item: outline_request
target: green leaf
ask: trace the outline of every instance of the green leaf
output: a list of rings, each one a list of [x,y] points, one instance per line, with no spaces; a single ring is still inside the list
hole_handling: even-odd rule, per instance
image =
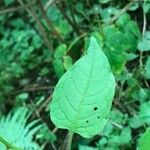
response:
[[[126,26],[125,30],[128,31],[128,30],[132,32],[136,37],[140,39],[141,37],[141,33],[137,24],[135,21],[129,21],[127,25]]]
[[[67,46],[64,44],[60,44],[56,49],[54,53],[54,58],[52,62],[53,64],[54,70],[56,74],[57,77],[59,78],[64,74],[65,70],[63,64],[63,58],[67,50]]]
[[[104,48],[104,51],[109,61],[113,72],[117,74],[121,73],[123,69],[126,62],[126,57],[125,52],[120,53],[122,52],[116,50],[112,51],[112,50],[108,48]]]
[[[5,2],[5,4],[6,6],[14,2],[14,0],[4,0]]]
[[[43,67],[39,74],[40,76],[44,76],[48,74],[50,69],[48,67],[44,67],[44,69]]]
[[[137,54],[133,53],[128,53],[130,54],[126,54],[126,57],[127,61],[130,61],[135,59],[139,56]]]
[[[146,79],[150,79],[150,57],[148,57],[148,58],[145,65],[144,69],[145,71],[145,75]]]
[[[130,17],[128,13],[125,13],[123,14],[117,19],[116,24],[118,27],[124,28],[129,21],[130,21]]]
[[[124,36],[125,36],[128,43],[128,45],[130,45],[129,49],[130,51],[135,53],[135,52],[137,49],[138,42],[138,38],[129,30],[125,30]],[[132,40],[132,44],[131,42]]]
[[[150,11],[150,1],[144,1],[143,8],[143,9],[145,13],[149,13]]]
[[[59,58],[57,59],[55,59],[53,60],[53,64],[54,70],[58,78],[59,78],[63,75],[65,71],[62,60]]]
[[[98,32],[93,32],[92,35],[93,36],[95,37],[100,47],[103,47],[104,45],[104,43],[102,35]]]
[[[129,9],[130,11],[134,11],[139,7],[139,3],[135,2],[131,4]]]
[[[138,45],[138,49],[141,51],[150,51],[150,31],[149,31],[145,32],[145,33],[141,41],[139,41]]]
[[[149,123],[150,125],[150,102],[146,102],[141,105],[140,106],[140,110],[139,115],[140,117],[142,122]]]
[[[129,118],[129,123],[131,128],[137,128],[143,125],[143,123],[141,121],[140,116],[133,116],[130,120]]]
[[[150,146],[150,129],[149,127],[143,135],[140,141],[139,145],[138,150],[149,150]]]
[[[131,129],[128,127],[127,127],[123,129],[121,134],[120,137],[120,144],[122,145],[126,144],[130,142],[132,138],[131,135]]]
[[[27,93],[22,93],[20,94],[15,98],[19,101],[25,101],[27,98],[28,100],[29,94]]]
[[[99,0],[100,3],[105,4],[111,1],[112,0]]]
[[[59,81],[55,88],[52,101],[50,107],[50,115],[53,122],[58,128],[62,128],[70,130],[71,132],[75,132],[86,138],[92,137],[100,132],[104,127],[106,125],[112,102],[115,90],[115,79],[113,75],[108,61],[106,57],[100,48],[95,38],[93,36],[90,41],[90,45],[87,51],[87,54],[77,61],[62,77]]]
[[[120,32],[118,29],[113,26],[105,26],[103,32],[104,32],[105,42],[106,48],[105,46],[104,51],[106,55],[107,56],[110,63],[111,67],[113,71],[113,72],[118,73],[120,73],[123,69],[124,65],[126,61],[126,55],[125,51],[129,49],[130,47],[130,46],[124,33]],[[114,41],[115,38],[115,43]]]
[[[69,56],[64,56],[63,59],[63,64],[65,69],[67,70],[72,66],[73,62],[72,58]]]
[[[56,49],[54,54],[54,58],[60,58],[65,55],[66,49],[67,51],[67,46],[64,44],[59,45]]]
[[[49,130],[47,126],[45,124],[40,130],[36,137],[37,139],[41,139],[43,141],[48,140],[46,141],[55,142],[57,138],[55,134]]]
[[[98,150],[98,148],[94,148],[89,146],[83,145],[79,145],[79,150]]]
[[[37,133],[37,131],[39,131],[43,125],[39,124],[39,121],[37,120],[32,120],[32,122],[29,122],[29,118],[31,115],[31,113],[29,113],[28,109],[24,107],[22,107],[14,110],[16,111],[13,114],[12,112],[10,113],[5,117],[0,118],[0,136],[1,136],[9,142],[16,146],[25,150],[25,149],[28,150],[34,149],[37,150],[41,150],[40,146],[35,141],[34,137]],[[0,150],[7,150],[8,148],[0,142]]]

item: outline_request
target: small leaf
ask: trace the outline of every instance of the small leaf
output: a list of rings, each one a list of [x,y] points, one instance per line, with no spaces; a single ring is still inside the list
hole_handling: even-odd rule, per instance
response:
[[[128,127],[127,127],[123,129],[121,134],[120,137],[120,144],[122,145],[126,144],[130,142],[132,138],[131,135],[131,129]]]
[[[43,141],[47,140],[48,141],[52,142],[56,141],[57,138],[55,134],[49,130],[47,126],[45,124],[39,131],[36,136],[37,139],[41,139]]]
[[[87,54],[77,61],[61,78],[55,88],[52,101],[50,107],[50,114],[51,118],[54,123],[58,128],[62,128],[70,130],[71,132],[75,132],[79,134],[84,137],[88,138],[93,136],[97,134],[103,129],[107,122],[108,116],[109,115],[115,90],[115,80],[113,75],[108,61],[106,57],[100,48],[94,37],[92,37],[90,41],[90,45],[87,51]]]
[[[132,4],[131,5],[129,9],[130,11],[134,11],[139,7],[139,3],[136,2]]]
[[[47,67],[43,67],[45,68],[42,68],[41,72],[39,74],[40,76],[44,76],[48,74],[50,69]]]
[[[59,78],[63,75],[65,71],[62,60],[59,58],[57,59],[55,59],[53,60],[53,64],[54,70],[58,78]]]
[[[141,38],[141,34],[138,26],[136,22],[134,21],[129,21],[127,25],[126,26],[126,30],[125,28],[126,32],[128,30],[132,32],[136,37],[140,39]]]
[[[59,45],[56,49],[54,54],[54,58],[62,58],[60,57],[64,56],[65,53],[67,49],[67,46],[64,44]]]
[[[130,54],[126,54],[127,61],[130,61],[135,59],[139,56],[137,54],[133,53],[128,53]]]
[[[6,6],[14,2],[14,0],[5,0],[5,4]]]
[[[150,1],[144,1],[143,8],[143,9],[145,13],[149,13],[150,11]]]
[[[65,70],[63,64],[63,58],[67,50],[67,46],[64,44],[60,44],[56,49],[54,53],[54,58],[52,62],[53,64],[54,70],[56,74],[57,77],[59,78],[64,74]]]
[[[27,99],[28,99],[29,95],[28,93],[23,93],[19,94],[16,98],[18,100],[23,101]]]
[[[79,150],[98,150],[98,148],[96,148],[84,145],[79,145]]]
[[[148,58],[145,65],[144,69],[145,71],[145,75],[146,79],[150,79],[150,57],[148,57]]]
[[[63,63],[65,69],[67,70],[72,66],[73,62],[72,58],[69,56],[64,56],[63,59],[64,62]]]
[[[140,141],[140,143],[138,149],[139,150],[149,150],[150,146],[150,128],[148,129],[147,129],[145,133],[143,135]]]
[[[138,49],[141,51],[150,51],[150,31],[146,31],[148,32],[145,32],[144,36],[141,41],[139,41],[138,45]]]
[[[118,27],[124,28],[129,21],[130,21],[130,17],[128,13],[125,13],[123,14],[117,19],[116,24]]]
[[[100,3],[105,4],[111,1],[112,0],[99,0]]]
[[[150,125],[150,102],[146,102],[141,105],[140,106],[140,110],[139,114],[141,121],[145,123],[149,123]]]

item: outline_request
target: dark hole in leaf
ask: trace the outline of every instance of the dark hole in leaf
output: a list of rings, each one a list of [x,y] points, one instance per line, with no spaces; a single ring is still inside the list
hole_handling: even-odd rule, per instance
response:
[[[94,107],[94,111],[95,111],[99,108],[96,107]]]
[[[101,117],[97,116],[97,120],[98,119]]]
[[[90,121],[86,120],[86,124],[87,123]]]

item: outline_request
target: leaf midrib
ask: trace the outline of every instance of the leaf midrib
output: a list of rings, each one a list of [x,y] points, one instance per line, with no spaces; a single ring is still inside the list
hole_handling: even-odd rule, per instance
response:
[[[73,122],[73,126],[72,131],[75,131],[76,127],[76,124],[79,116],[82,109],[83,104],[86,96],[85,96],[88,90],[89,86],[90,77],[92,74],[93,70],[93,66],[94,60],[95,52],[93,52],[92,60],[92,64],[90,69],[90,73],[86,86],[83,94],[79,105],[79,109],[78,109],[77,113]]]

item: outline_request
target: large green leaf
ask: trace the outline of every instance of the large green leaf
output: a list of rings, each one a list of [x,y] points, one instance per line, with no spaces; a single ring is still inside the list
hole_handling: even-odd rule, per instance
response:
[[[147,130],[143,135],[140,141],[140,143],[138,149],[139,150],[149,150],[150,148],[150,128],[148,129]]]
[[[95,135],[101,131],[104,127],[107,121],[108,116],[110,111],[115,90],[115,80],[113,75],[108,61],[106,57],[100,48],[94,37],[92,37],[90,41],[89,47],[87,51],[87,54],[77,61],[62,77],[59,81],[55,88],[52,101],[50,107],[50,115],[52,120],[57,127],[67,129],[72,132],[75,132],[86,138],[91,137]]]

